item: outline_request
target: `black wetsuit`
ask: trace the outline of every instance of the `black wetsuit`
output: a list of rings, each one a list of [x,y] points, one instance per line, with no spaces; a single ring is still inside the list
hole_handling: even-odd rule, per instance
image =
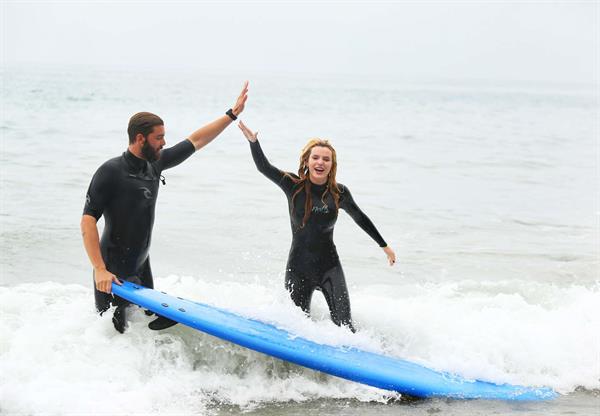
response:
[[[322,198],[327,186],[310,183],[310,189],[312,201],[312,211],[304,227],[302,227],[306,198],[304,190],[300,191],[292,202],[292,197],[300,185],[295,182],[283,172],[270,164],[264,154],[258,141],[250,143],[252,155],[258,170],[282,189],[287,197],[293,237],[286,268],[285,283],[295,304],[309,314],[312,295],[315,289],[321,290],[329,307],[332,320],[338,325],[346,325],[353,331],[349,298],[344,275],[333,239],[333,231],[338,214],[333,197],[328,191],[323,202]],[[345,210],[362,229],[366,232],[382,247],[388,246],[370,220],[355,203],[347,187],[338,183],[340,194],[339,207]],[[299,176],[287,173],[295,178]]]
[[[136,157],[128,150],[118,157],[109,160],[99,167],[92,179],[87,194],[83,214],[91,215],[97,220],[104,214],[105,225],[100,244],[101,254],[108,271],[114,274],[120,279],[135,281],[153,289],[153,279],[150,264],[149,254],[156,202],[159,186],[162,171],[178,165],[192,155],[196,151],[190,140],[184,140],[174,146],[161,151],[161,156],[156,162],[150,162]],[[113,299],[112,295],[95,290],[95,299],[97,311],[103,312],[109,308]],[[116,298],[116,304],[125,304],[122,299]]]

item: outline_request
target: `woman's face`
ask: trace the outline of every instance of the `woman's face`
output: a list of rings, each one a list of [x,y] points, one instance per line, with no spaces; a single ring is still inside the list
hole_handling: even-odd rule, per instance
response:
[[[332,153],[329,148],[321,146],[314,146],[311,150],[308,160],[309,175],[310,179],[313,183],[321,185],[326,183],[332,167]]]

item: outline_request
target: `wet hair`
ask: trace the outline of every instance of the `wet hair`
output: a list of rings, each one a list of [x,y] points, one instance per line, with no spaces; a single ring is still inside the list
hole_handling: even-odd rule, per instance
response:
[[[325,204],[325,198],[327,193],[331,193],[337,210],[339,209],[340,191],[336,181],[337,161],[335,150],[328,140],[315,138],[308,141],[302,150],[300,157],[298,173],[298,178],[288,175],[296,184],[301,185],[294,193],[292,197],[292,207],[294,207],[293,202],[297,195],[304,190],[305,194],[305,210],[301,228],[304,227],[308,220],[312,211],[311,182],[309,179],[309,171],[308,162],[313,148],[318,146],[328,148],[332,154],[332,166],[328,176],[326,188],[321,197],[321,201]]]
[[[130,118],[127,131],[129,138],[129,144],[135,143],[135,139],[137,135],[141,133],[146,138],[153,130],[154,126],[164,126],[163,120],[158,116],[152,113],[146,112],[140,112],[135,114]]]

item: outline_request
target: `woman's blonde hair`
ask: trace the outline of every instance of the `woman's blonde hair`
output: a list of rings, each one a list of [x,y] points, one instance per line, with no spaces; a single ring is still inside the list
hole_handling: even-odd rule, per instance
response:
[[[312,211],[311,183],[309,179],[309,172],[308,163],[313,147],[324,147],[329,149],[332,154],[332,166],[327,178],[326,188],[321,197],[321,201],[325,204],[325,196],[330,192],[335,202],[336,210],[339,208],[340,191],[336,181],[337,163],[336,152],[333,146],[325,139],[314,138],[309,140],[302,150],[299,161],[298,178],[288,175],[296,184],[304,185],[298,187],[292,197],[292,207],[294,207],[294,199],[303,189],[305,192],[305,210],[301,228],[304,227],[308,220]]]

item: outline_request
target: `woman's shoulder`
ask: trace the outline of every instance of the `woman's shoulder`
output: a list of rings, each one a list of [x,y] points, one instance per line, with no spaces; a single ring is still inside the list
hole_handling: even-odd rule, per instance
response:
[[[295,180],[295,181],[299,181],[300,179],[300,177],[298,175],[291,172],[282,171],[284,174],[285,175]]]
[[[341,183],[337,182],[337,187],[341,195],[345,193],[349,193],[349,191],[348,187]]]
[[[284,190],[289,191],[296,189],[298,185],[301,181],[298,175],[295,174],[291,172],[283,171],[280,170],[281,174],[280,185],[283,186]]]

